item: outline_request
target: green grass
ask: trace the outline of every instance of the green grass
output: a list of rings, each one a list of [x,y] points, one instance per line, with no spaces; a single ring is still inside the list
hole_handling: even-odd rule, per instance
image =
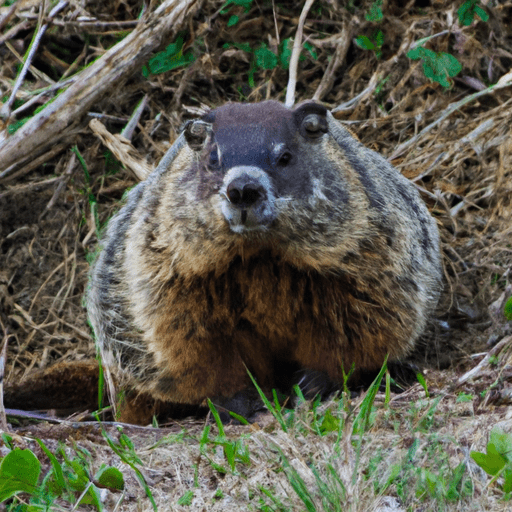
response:
[[[512,436],[496,430],[491,432],[484,451],[468,451],[453,434],[442,433],[442,428],[450,418],[450,408],[442,407],[450,398],[452,406],[466,407],[466,400],[441,395],[431,398],[419,389],[412,400],[397,406],[390,390],[390,381],[385,365],[368,390],[361,397],[353,397],[345,390],[328,402],[306,401],[299,390],[296,409],[290,410],[263,396],[274,418],[263,428],[253,425],[224,426],[214,406],[209,404],[214,423],[208,422],[196,434],[185,428],[150,443],[141,457],[141,447],[120,429],[115,437],[104,429],[103,436],[108,444],[102,449],[115,453],[126,466],[122,469],[97,463],[90,451],[75,445],[71,449],[61,444],[54,453],[41,440],[37,441],[49,465],[33,450],[16,448],[12,438],[4,433],[2,441],[8,452],[0,462],[0,497],[9,512],[55,509],[69,510],[81,503],[87,503],[94,509],[103,510],[98,490],[105,488],[121,503],[127,474],[135,475],[129,492],[148,502],[154,510],[164,510],[172,503],[186,510],[197,499],[226,510],[289,511],[326,512],[372,510],[382,497],[397,500],[406,512],[420,509],[432,511],[470,510],[469,505],[488,488],[505,504],[512,494]],[[166,467],[179,467],[180,485],[174,484],[162,495],[147,478],[148,460],[162,456]],[[24,467],[23,478],[15,477],[20,467]],[[138,479],[138,491],[133,486]]]

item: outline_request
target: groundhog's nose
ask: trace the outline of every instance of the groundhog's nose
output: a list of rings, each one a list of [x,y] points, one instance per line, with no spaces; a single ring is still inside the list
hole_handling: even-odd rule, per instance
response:
[[[271,181],[267,173],[255,166],[234,166],[224,176],[224,186],[219,192],[221,199],[221,210],[231,229],[236,233],[244,233],[251,231],[264,229],[272,223],[276,216],[275,197]]]
[[[241,176],[230,182],[226,189],[226,194],[231,204],[240,208],[247,208],[255,204],[259,199],[266,199],[266,193],[264,188],[261,183],[249,176]]]

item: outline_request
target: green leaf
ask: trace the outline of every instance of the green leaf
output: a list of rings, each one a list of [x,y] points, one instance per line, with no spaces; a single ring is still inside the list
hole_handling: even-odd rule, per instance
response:
[[[242,416],[232,411],[228,411],[231,417],[238,421],[243,425],[248,425],[250,424],[248,420]]]
[[[337,431],[339,427],[340,421],[339,419],[334,417],[329,409],[326,412],[324,417],[320,426],[320,430],[322,434],[329,433],[327,432]]]
[[[279,48],[279,57],[281,66],[284,70],[288,70],[293,48],[293,38],[290,37],[285,39],[280,43]]]
[[[371,414],[375,398],[383,378],[387,370],[387,356],[381,369],[381,370],[368,389],[366,395],[361,404],[360,410],[354,420],[353,429],[353,433],[362,433],[368,430],[371,422]]]
[[[466,0],[459,8],[457,11],[458,18],[460,23],[465,26],[469,26],[473,21],[475,15],[480,17],[484,22],[488,21],[489,15],[477,4],[480,4],[480,0]]]
[[[181,497],[178,500],[177,504],[187,506],[191,505],[193,497],[194,497],[194,492],[191,490],[189,490]]]
[[[233,26],[237,24],[239,20],[239,16],[235,15],[232,15],[229,19],[227,23],[228,28],[229,27]]]
[[[472,0],[468,0],[462,4],[457,11],[458,18],[460,23],[465,26],[469,26],[473,20],[473,12],[472,7],[475,2]]]
[[[241,6],[244,8],[245,12],[249,12],[253,0],[227,0],[225,4],[221,7],[224,11],[228,6],[232,4],[236,5]]]
[[[35,491],[41,469],[41,465],[39,461],[32,451],[28,449],[23,450],[15,449],[8,453],[2,460],[0,464],[0,503],[11,497],[18,492],[25,492],[32,493]]]
[[[182,50],[183,46],[183,37],[178,37],[177,41],[167,46],[166,49],[158,53],[149,60],[146,71],[150,74],[160,74],[173,69],[191,64],[195,59],[191,51],[183,54]],[[144,68],[142,73],[145,73]]]
[[[506,459],[498,453],[493,445],[490,442],[487,446],[487,454],[479,452],[471,452],[471,456],[476,463],[488,474],[494,476],[501,470],[505,467],[506,463]]]
[[[512,321],[512,295],[507,301],[505,304],[504,309],[504,314],[505,316],[508,321]]]
[[[6,446],[11,450],[15,449],[12,443],[13,439],[12,436],[11,436],[5,432],[2,432],[0,437],[1,437]]]
[[[365,18],[367,21],[374,22],[378,22],[382,20],[383,18],[383,14],[381,6],[382,5],[382,1],[375,1],[371,6],[368,12],[366,13]]]
[[[35,439],[38,443],[50,460],[53,470],[53,474],[52,491],[58,496],[66,487],[63,470],[61,465],[55,456],[44,444],[40,439]]]
[[[502,475],[504,479],[503,490],[506,494],[512,492],[512,468],[507,468],[503,471]]]
[[[421,58],[421,50],[424,48],[420,47],[416,47],[416,48],[409,50],[406,55],[409,59],[413,60],[417,60]]]
[[[80,504],[91,505],[95,506],[98,510],[100,512],[103,510],[103,506],[101,502],[101,497],[99,489],[95,486],[91,484],[85,494],[80,501]]]
[[[461,71],[462,67],[458,60],[453,56],[447,53],[442,52],[438,53],[423,47],[418,47],[408,52],[407,56],[414,60],[421,58],[423,62],[423,68],[425,75],[433,81],[436,81],[446,88],[450,87],[450,83],[447,78],[456,76]]]
[[[263,44],[253,52],[256,60],[256,64],[259,68],[269,70],[274,69],[277,65],[278,61],[278,57],[264,44]]]
[[[512,463],[512,434],[505,433],[498,429],[494,429],[491,431],[489,443],[495,447],[497,452],[505,458],[510,463]]]
[[[367,36],[361,35],[357,37],[356,36],[355,41],[356,45],[361,48],[367,50],[373,50],[376,48],[374,44]]]
[[[420,384],[424,390],[427,397],[431,397],[430,396],[428,389],[428,386],[424,376],[421,372],[417,372],[416,375],[417,380]]]
[[[446,72],[448,76],[453,77],[457,75],[461,71],[462,67],[458,60],[452,55],[444,52],[437,54],[437,69],[440,74]]]
[[[384,33],[380,30],[378,30],[374,35],[374,40],[375,44],[377,47],[381,47],[383,45],[384,39]]]
[[[248,53],[252,53],[252,49],[249,43],[237,43],[233,45],[235,46],[235,47]]]
[[[318,59],[318,55],[316,51],[314,46],[310,43],[306,41],[303,45],[304,47],[309,53],[314,60],[316,60]]]
[[[480,6],[476,5],[474,9],[475,14],[479,16],[482,20],[482,21],[486,22],[489,20],[489,16],[486,11],[481,8]]]
[[[99,470],[95,477],[95,482],[99,487],[122,491],[124,488],[125,484],[123,475],[119,469],[110,466]]]

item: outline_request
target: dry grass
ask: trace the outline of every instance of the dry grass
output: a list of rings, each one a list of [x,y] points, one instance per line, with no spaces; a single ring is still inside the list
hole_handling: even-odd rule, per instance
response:
[[[304,23],[304,38],[311,46],[298,66],[296,99],[314,98],[327,104],[366,144],[382,153],[419,187],[441,228],[447,286],[433,327],[414,357],[426,367],[431,398],[427,400],[418,385],[385,405],[379,395],[373,426],[364,434],[359,454],[350,427],[354,414],[341,410],[346,426],[337,450],[337,432],[322,436],[311,432],[312,413],[302,408],[291,431],[285,434],[268,415],[260,427],[226,427],[229,439],[243,439],[251,458],[249,464],[237,463],[233,474],[218,446],[200,446],[203,424],[195,420],[165,431],[126,428],[143,462],[145,474],[160,510],[306,510],[290,483],[290,474],[277,448],[303,479],[317,510],[323,510],[313,467],[326,483],[330,463],[345,488],[344,510],[508,510],[509,504],[500,501],[501,491],[468,459],[469,450],[484,450],[490,428],[497,423],[510,430],[511,325],[502,315],[503,303],[511,296],[512,234],[512,82],[512,1],[488,2],[489,21],[460,27],[452,1],[410,2],[407,11],[388,1],[380,24],[364,19],[372,3],[368,0],[351,9],[335,1],[314,4]],[[284,101],[289,72],[280,66],[268,70],[257,66],[254,51],[264,43],[272,52],[296,32],[302,7],[281,6],[271,2],[253,2],[248,12],[234,5],[224,14],[220,2],[165,2],[166,10],[154,15],[156,5],[135,0],[57,4],[35,0],[20,0],[0,6],[0,241],[0,323],[2,343],[8,342],[4,383],[20,382],[35,371],[59,362],[88,360],[95,355],[82,303],[89,261],[96,249],[97,234],[118,206],[124,192],[157,163],[174,139],[181,123],[204,109],[229,101],[259,101],[269,97]],[[38,449],[28,433],[43,438],[51,448],[60,440],[88,448],[94,455],[94,466],[104,460],[119,465],[128,477],[126,497],[119,510],[146,510],[151,506],[129,468],[112,453],[95,427],[66,424],[24,427],[14,436],[16,445]],[[414,465],[439,473],[466,461],[472,494],[453,502],[415,492],[422,484],[407,456],[418,442]],[[435,34],[425,47],[454,55],[464,67],[448,90],[426,78],[421,65],[405,56],[412,43]],[[145,78],[140,70],[151,54],[174,41],[182,33],[184,54],[192,53],[196,59],[189,65]],[[385,34],[381,58],[354,45],[356,35],[372,36],[378,28]],[[24,54],[45,25],[46,29],[30,61],[25,79],[16,84]],[[398,463],[402,478],[385,487],[388,471]],[[194,493],[190,506],[177,503],[189,490]],[[402,501],[393,509],[393,500],[400,496],[400,481],[405,486]],[[240,15],[239,23],[229,28],[228,21],[232,14]],[[172,7],[176,3],[182,10],[174,22]],[[212,462],[229,467],[223,475]],[[118,496],[108,495],[109,511]],[[336,401],[320,407],[338,409]],[[50,110],[53,125],[43,121]],[[260,488],[268,490],[278,501],[273,501]],[[357,412],[359,398],[349,405]],[[442,398],[436,408],[428,413],[437,398]],[[466,374],[480,362],[477,373]],[[458,401],[461,392],[471,401]]]

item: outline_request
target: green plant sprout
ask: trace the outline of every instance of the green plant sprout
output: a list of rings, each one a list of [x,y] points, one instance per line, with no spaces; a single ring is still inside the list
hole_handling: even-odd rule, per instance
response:
[[[500,486],[504,494],[504,499],[509,501],[512,497],[512,434],[505,433],[497,429],[493,429],[490,434],[490,437],[486,447],[486,453],[473,451],[469,454],[475,462],[488,474],[493,477],[491,483],[495,482],[501,477],[503,480]]]
[[[76,507],[80,505],[90,505],[99,511],[105,510],[100,498],[100,488],[106,488],[115,491],[124,491],[124,478],[122,474],[117,468],[103,464],[97,472],[92,477],[89,468],[92,457],[88,451],[75,447],[76,456],[72,458],[67,456],[63,446],[59,447],[57,451],[59,458],[48,449],[41,440],[35,439],[50,461],[51,467],[40,483],[41,463],[33,452],[29,449],[11,449],[7,455],[0,460],[0,504],[20,493],[27,493],[30,497],[27,504],[23,504],[15,509],[21,511],[50,510],[56,500],[62,500]],[[7,447],[10,443],[6,442]]]
[[[229,5],[235,5],[243,7],[244,13],[248,13],[252,5],[252,0],[227,0],[225,4],[221,7],[221,14],[227,14],[230,10]],[[233,26],[237,24],[239,20],[239,15],[232,15],[227,22],[227,26],[229,27]]]
[[[480,0],[466,0],[459,8],[457,11],[458,18],[460,23],[465,26],[469,26],[473,21],[475,17],[480,17],[482,21],[487,22],[489,18],[489,16],[485,10],[480,6]]]
[[[380,59],[382,55],[382,47],[384,40],[384,33],[380,30],[376,30],[370,37],[364,36],[366,35],[361,35],[355,38],[355,44],[360,48],[365,50],[374,51],[376,59]]]
[[[139,468],[143,463],[137,455],[135,451],[135,446],[129,437],[123,433],[122,427],[118,427],[120,435],[118,440],[113,439],[102,426],[102,434],[110,447],[121,459],[125,463],[131,467],[135,474],[141,486],[144,490],[152,505],[154,511],[157,512],[157,508],[155,500],[143,474]],[[95,418],[99,421],[98,417]]]
[[[512,295],[505,303],[503,311],[505,316],[508,321],[512,321]]]
[[[258,47],[254,49],[247,43],[225,43],[224,48],[234,47],[253,55],[248,75],[248,81],[250,88],[255,86],[254,74],[259,70],[272,70],[280,67],[284,70],[288,70],[293,48],[293,38],[290,37],[282,41],[279,46],[277,54],[268,47],[268,44],[262,42]],[[317,60],[317,53],[314,48],[314,46],[307,42],[303,42],[303,47],[309,54],[313,60]],[[306,60],[306,56],[301,54],[299,58],[300,62]]]
[[[143,66],[142,71],[143,75],[147,78],[150,74],[155,75],[160,74],[183,66],[187,66],[194,62],[195,58],[191,50],[183,54],[183,48],[184,42],[183,35],[180,35],[175,42],[169,45],[162,51],[153,56],[149,61],[147,66]]]
[[[428,78],[435,82],[437,82],[445,88],[448,88],[452,85],[448,78],[452,78],[461,72],[462,66],[456,58],[450,54],[443,52],[435,52],[429,49],[420,46],[411,50],[407,53],[407,57],[413,60],[421,59],[423,64],[423,69],[426,76]]]
[[[369,11],[365,14],[365,18],[367,21],[374,22],[378,22],[382,21],[383,17],[382,6],[383,1],[381,0],[375,0],[370,7]]]
[[[227,438],[222,421],[218,412],[212,402],[208,398],[208,405],[215,420],[219,433],[215,438],[210,439],[209,435],[211,430],[211,426],[207,424],[204,429],[200,441],[200,452],[209,462],[215,470],[222,474],[227,473],[226,469],[222,466],[216,463],[208,456],[206,447],[210,442],[215,446],[222,446],[223,453],[230,467],[232,474],[236,474],[236,462],[241,463],[246,465],[250,464],[250,455],[249,450],[243,439],[231,440]]]

